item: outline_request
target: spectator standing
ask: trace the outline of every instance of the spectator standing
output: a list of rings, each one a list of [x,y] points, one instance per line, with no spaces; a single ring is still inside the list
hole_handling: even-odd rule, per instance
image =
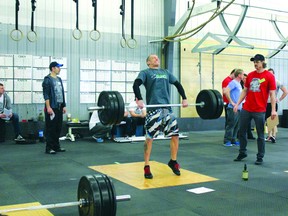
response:
[[[241,84],[240,83],[243,78],[244,74],[243,70],[241,69],[235,69],[234,76],[235,78],[230,82],[226,88],[224,88],[224,94],[228,100],[229,102],[227,108],[227,121],[225,129],[224,142],[224,146],[228,146],[227,147],[235,145],[239,146],[239,142],[237,140],[237,136],[239,128],[239,124],[240,110],[242,109],[242,105],[241,102],[238,106],[237,112],[234,112],[233,109],[239,98],[242,90]]]
[[[234,78],[234,74],[235,70],[234,68],[230,73],[230,75],[225,78],[222,82],[222,91],[224,106],[225,121],[225,125],[224,129],[226,130],[227,118],[227,106],[228,108],[229,101],[224,93],[224,90],[228,85]],[[224,137],[224,140],[227,140],[228,138],[229,137]]]
[[[239,154],[234,161],[240,161],[247,157],[247,139],[246,135],[247,131],[247,127],[252,118],[254,119],[257,132],[257,142],[258,152],[256,156],[257,158],[255,162],[256,165],[262,165],[265,152],[265,141],[264,136],[265,116],[267,101],[270,94],[271,101],[271,118],[273,119],[277,116],[276,107],[276,99],[275,94],[276,86],[275,77],[269,71],[265,69],[266,67],[265,57],[261,54],[257,54],[249,60],[254,63],[255,70],[249,73],[243,90],[237,103],[234,107],[234,112],[238,112],[238,107],[245,98],[245,102],[243,108],[240,113],[240,127],[239,131],[240,145]]]
[[[276,84],[276,111],[278,111],[278,103],[280,102],[287,96],[288,92],[284,85],[278,80],[275,77]],[[273,126],[275,127],[270,130],[268,128],[268,135],[265,140],[265,141],[269,141],[273,143],[276,143],[276,140],[277,126]],[[272,107],[271,103],[271,99],[269,96],[266,109],[265,120],[271,116],[271,111]],[[278,93],[281,88],[282,94],[279,99],[277,97]],[[272,73],[275,76],[275,73],[273,69],[271,68],[267,70]]]
[[[58,75],[60,74],[60,69],[63,65],[56,62],[51,62],[49,66],[50,74],[44,77],[44,79],[42,83],[44,100],[45,100],[45,106],[44,111],[45,115],[46,139],[46,148],[45,152],[48,154],[56,154],[56,152],[65,152],[65,149],[60,147],[59,139],[62,127],[63,116],[66,112],[66,106],[64,90],[63,84],[61,79]]]
[[[250,121],[247,127],[247,139],[255,140],[256,139],[253,135],[252,130],[251,132],[252,128],[251,125],[251,121]],[[244,86],[246,82],[247,76],[247,75],[248,74],[244,73],[243,80],[241,82],[242,89],[244,89]],[[245,98],[242,103],[242,108],[245,102]],[[239,140],[239,136],[238,134],[238,138]]]

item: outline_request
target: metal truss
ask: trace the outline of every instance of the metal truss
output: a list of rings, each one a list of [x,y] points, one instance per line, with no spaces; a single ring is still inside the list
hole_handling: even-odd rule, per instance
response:
[[[237,37],[236,35],[240,29],[244,20],[246,14],[248,9],[248,6],[246,5],[242,5],[242,11],[239,18],[237,23],[233,31],[231,31],[226,22],[224,16],[222,12],[219,16],[222,25],[224,29],[229,36],[226,40],[226,41],[229,45],[233,40],[242,47],[252,49],[254,49],[254,46],[246,43]],[[215,50],[213,54],[217,54],[216,55],[222,52],[226,47],[222,48],[220,48],[216,50]]]
[[[278,54],[281,50],[283,50],[286,45],[287,45],[288,41],[288,37],[285,38],[278,27],[275,20],[271,20],[272,25],[275,31],[282,42],[277,48],[277,49],[272,52],[268,54],[267,58],[271,58]]]
[[[210,50],[221,49],[225,49],[223,48],[227,47],[228,43],[223,40],[215,35],[209,32],[195,45],[196,46],[192,49],[192,53],[202,52]],[[200,47],[203,43],[208,37],[210,37],[216,41],[219,43],[216,45],[206,46]]]

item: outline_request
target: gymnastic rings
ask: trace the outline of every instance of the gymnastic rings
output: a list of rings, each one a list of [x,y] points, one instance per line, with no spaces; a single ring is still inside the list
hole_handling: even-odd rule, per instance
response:
[[[125,48],[127,46],[131,49],[133,49],[137,47],[137,42],[136,40],[131,38],[127,40],[123,37],[120,39],[120,44],[122,48]]]
[[[120,40],[120,46],[123,48],[125,48],[127,44],[126,40],[123,36]]]
[[[10,35],[11,39],[15,41],[19,41],[23,38],[23,34],[21,30],[17,29],[13,29],[10,33]]]
[[[72,33],[72,34],[74,38],[74,39],[79,40],[81,39],[82,35],[82,31],[80,29],[76,28],[75,28]]]
[[[38,37],[36,32],[34,31],[29,31],[27,35],[27,39],[31,42],[35,42],[36,41]]]
[[[100,39],[101,35],[101,33],[97,30],[91,30],[89,36],[93,41],[98,41]]]
[[[126,41],[127,46],[131,49],[133,49],[137,47],[137,41],[133,38],[131,38]]]

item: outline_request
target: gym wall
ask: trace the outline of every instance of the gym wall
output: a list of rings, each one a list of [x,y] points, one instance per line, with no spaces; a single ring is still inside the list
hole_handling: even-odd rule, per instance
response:
[[[152,53],[160,54],[161,43],[149,43],[150,40],[163,37],[164,28],[163,17],[164,0],[155,1],[151,0],[141,2],[135,2],[134,38],[137,42],[137,48],[131,49],[127,47],[123,48],[119,45],[122,37],[122,26],[119,6],[121,2],[116,2],[113,0],[103,1],[99,1],[98,10],[97,29],[101,32],[101,37],[98,41],[94,41],[89,38],[89,34],[93,27],[93,9],[91,5],[91,1],[80,1],[79,6],[79,28],[82,32],[82,36],[80,40],[73,39],[72,32],[76,24],[76,18],[75,5],[74,1],[59,1],[55,0],[47,1],[37,1],[35,13],[35,25],[34,29],[38,36],[37,41],[33,42],[28,41],[27,34],[30,30],[31,19],[31,1],[27,0],[21,1],[19,13],[19,24],[18,29],[23,32],[23,37],[20,41],[15,41],[10,38],[10,33],[15,27],[15,1],[5,0],[1,0],[0,5],[3,9],[0,15],[0,54],[26,55],[63,58],[67,59],[67,111],[72,114],[72,118],[78,118],[82,120],[87,120],[89,115],[87,108],[96,104],[80,103],[80,82],[81,78],[80,74],[81,70],[80,60],[83,59],[115,60],[133,62],[140,62],[140,69],[147,68],[146,61],[147,56]],[[44,103],[28,104],[14,104],[13,110],[19,114],[20,120],[25,119],[37,118],[38,113],[43,111]],[[125,36],[128,40],[131,36],[130,1],[127,1],[126,8]],[[6,80],[0,77],[1,82],[5,83]],[[47,75],[49,72],[47,64]]]

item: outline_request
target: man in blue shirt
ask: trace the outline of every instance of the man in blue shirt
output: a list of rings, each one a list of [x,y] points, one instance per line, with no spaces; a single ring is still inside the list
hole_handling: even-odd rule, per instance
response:
[[[233,108],[237,102],[240,96],[242,89],[242,87],[240,83],[244,76],[244,73],[242,69],[236,69],[234,73],[234,77],[235,77],[228,85],[224,90],[224,93],[226,97],[229,101],[229,103],[227,107],[227,123],[225,129],[224,142],[224,146],[228,146],[227,147],[235,145],[239,146],[239,142],[237,140],[237,135],[239,128],[239,123],[240,111],[242,108],[242,104],[243,103],[239,104],[237,113],[234,113]]]

